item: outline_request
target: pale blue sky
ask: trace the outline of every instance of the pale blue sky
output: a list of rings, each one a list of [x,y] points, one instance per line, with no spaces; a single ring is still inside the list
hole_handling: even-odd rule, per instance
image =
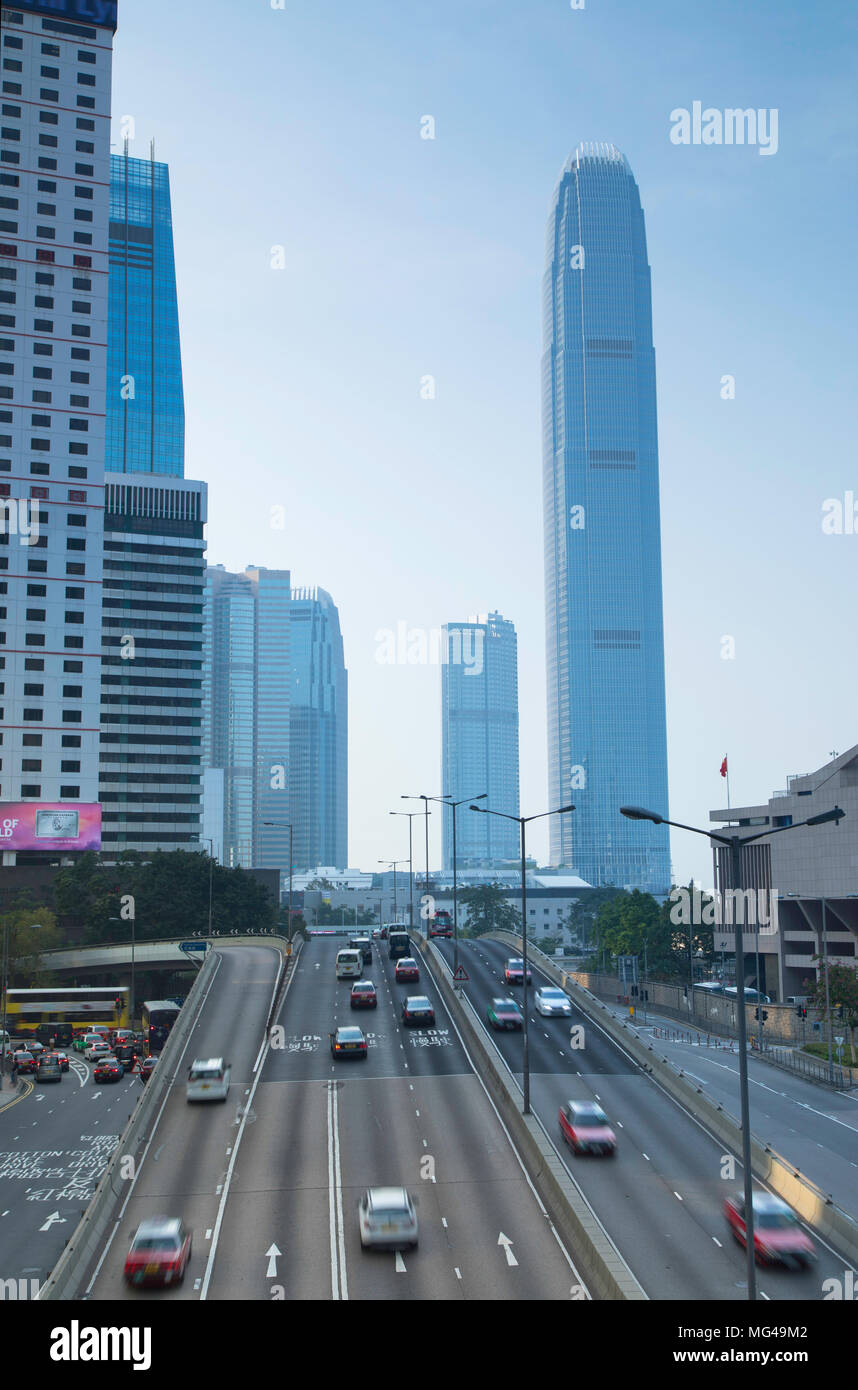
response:
[[[671,815],[701,826],[725,796],[718,765],[729,752],[733,803],[763,799],[791,773],[809,770],[858,740],[854,604],[858,536],[823,536],[822,501],[858,487],[855,442],[856,13],[845,3],[760,0],[689,6],[686,0],[588,0],[582,11],[561,0],[363,0],[286,0],[282,11],[265,0],[121,0],[114,72],[115,139],[122,115],[135,118],[134,155],[146,156],[150,136],[171,171],[188,430],[186,474],[210,483],[209,560],[238,570],[250,563],[291,568],[294,584],[325,586],[339,605],[351,685],[351,864],[407,855],[407,826],[388,817],[403,792],[440,793],[440,669],[378,664],[376,634],[401,622],[424,629],[497,608],[519,631],[522,813],[547,810],[540,395],[541,299],[545,221],[561,164],[580,140],[611,141],[625,152],[640,187],[647,225],[658,380]],[[778,108],[779,150],[671,144],[670,111],[698,100],[705,106]],[[675,831],[671,845],[676,879],[712,878],[706,841]],[[719,398],[724,373],[736,376],[736,400]],[[419,398],[422,375],[436,377],[436,399]],[[548,852],[544,822],[531,833],[534,852]],[[436,140],[420,140],[420,118],[435,118]],[[285,270],[270,269],[271,246],[284,246]],[[723,635],[735,637],[735,660],[720,659]],[[282,531],[268,524],[277,503],[287,508]]]

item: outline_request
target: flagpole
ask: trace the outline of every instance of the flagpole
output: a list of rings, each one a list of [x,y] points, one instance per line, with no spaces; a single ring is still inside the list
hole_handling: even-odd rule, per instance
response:
[[[730,790],[729,767],[729,759],[727,756],[726,760],[727,764],[727,773],[726,777],[727,789],[727,809],[730,810]]]

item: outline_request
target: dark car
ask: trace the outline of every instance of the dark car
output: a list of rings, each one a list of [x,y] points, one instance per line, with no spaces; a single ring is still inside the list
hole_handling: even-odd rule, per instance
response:
[[[123,1065],[114,1058],[103,1058],[96,1063],[93,1074],[93,1078],[95,1083],[114,1082],[122,1080],[124,1073]]]
[[[140,1064],[139,1075],[142,1085],[146,1083],[154,1070],[156,1065],[159,1060],[157,1056],[151,1056],[142,1060]]]
[[[330,1046],[332,1055],[337,1059],[345,1057],[367,1057],[367,1042],[360,1028],[348,1026],[340,1026],[330,1036]]]
[[[14,1054],[14,1062],[17,1067],[19,1074],[35,1074],[39,1068],[36,1060],[32,1053],[25,1049],[17,1049]]]
[[[520,1030],[523,1026],[523,1019],[521,1011],[516,1001],[508,998],[496,998],[491,1000],[487,1010],[487,1019],[495,1030]]]
[[[69,1072],[69,1059],[67,1053],[63,1051],[60,1051],[55,1054],[60,1064],[61,1070],[63,1072]]]
[[[62,1078],[62,1072],[60,1064],[57,1058],[49,1054],[41,1059],[37,1071],[37,1077],[40,1082],[45,1082],[50,1081],[61,1082]]]
[[[350,1005],[351,1009],[360,1008],[376,1008],[378,1003],[376,987],[372,981],[366,980],[360,980],[353,984],[350,994]]]
[[[125,1072],[129,1072],[133,1070],[137,1060],[138,1055],[142,1052],[142,1045],[136,1042],[118,1043],[114,1049],[114,1055],[117,1061],[121,1063]]]
[[[192,1234],[180,1219],[160,1217],[142,1223],[137,1230],[125,1263],[124,1276],[128,1283],[137,1286],[152,1284],[167,1286],[182,1283],[192,1250]]]
[[[372,947],[370,938],[364,935],[350,938],[349,943],[349,947],[361,951],[362,963],[367,964],[371,963],[373,959]]]
[[[434,1009],[427,997],[423,996],[407,996],[403,1003],[401,1016],[403,1025],[408,1026],[415,1026],[434,1025],[435,1021]]]

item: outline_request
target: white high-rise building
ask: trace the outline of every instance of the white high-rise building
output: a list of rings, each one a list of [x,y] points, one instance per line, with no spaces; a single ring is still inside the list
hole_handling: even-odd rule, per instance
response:
[[[4,0],[1,53],[2,111],[0,115],[0,500],[5,523],[0,541],[0,706],[3,712],[0,801],[77,804],[98,802],[108,249],[111,66],[116,0]]]

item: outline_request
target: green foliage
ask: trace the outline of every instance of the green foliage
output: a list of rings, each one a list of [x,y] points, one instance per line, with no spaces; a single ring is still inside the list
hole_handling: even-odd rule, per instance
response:
[[[42,972],[36,978],[36,967],[39,955],[43,952],[56,949],[62,944],[54,913],[42,905],[36,904],[29,894],[21,894],[15,901],[15,905],[0,915],[0,939],[5,938],[7,930],[9,959],[8,976],[10,987],[27,988],[37,984],[50,984],[49,978]]]
[[[595,923],[595,952],[586,968],[597,968],[604,955],[606,968],[610,969],[612,957],[620,955],[638,955],[642,976],[645,957],[649,979],[686,982],[690,979],[689,940],[696,971],[704,972],[713,959],[713,934],[711,926],[690,920],[696,916],[703,917],[712,897],[702,894],[695,898],[690,884],[685,898],[675,902],[668,899],[661,905],[649,894],[635,890],[631,893],[609,889],[611,896],[600,903]],[[682,911],[683,901],[688,903],[688,911]]]
[[[315,916],[315,924],[319,926],[335,926],[340,927],[369,926],[376,923],[376,914],[370,910],[358,910],[356,914],[354,908],[335,906],[324,902],[316,909],[308,907],[308,911]]]
[[[491,931],[506,931],[519,933],[521,929],[521,913],[508,903],[505,888],[497,884],[485,884],[459,890],[459,901],[467,908],[468,916],[466,928],[461,934],[471,937],[476,937]]]
[[[853,1035],[853,1031],[858,1024],[858,968],[829,962],[828,966],[829,998],[833,1030],[839,1023]],[[825,981],[825,962],[823,957],[817,956],[813,959],[819,966],[819,979],[805,981],[809,1002],[825,1019],[826,992]]]

